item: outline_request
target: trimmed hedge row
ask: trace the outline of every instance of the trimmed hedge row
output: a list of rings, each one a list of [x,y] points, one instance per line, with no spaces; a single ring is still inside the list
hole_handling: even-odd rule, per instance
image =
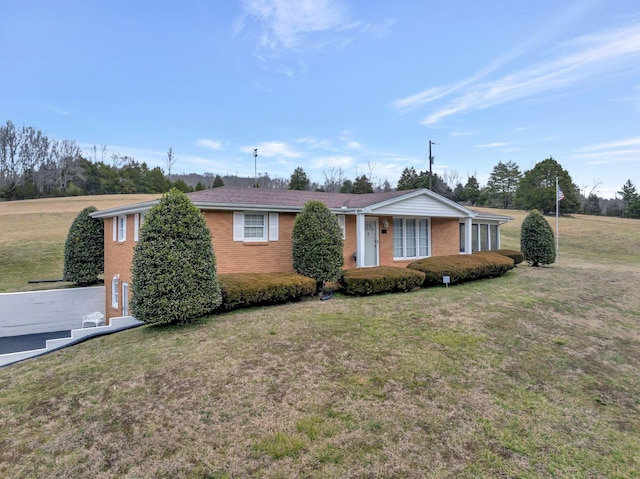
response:
[[[316,290],[316,283],[314,279],[293,273],[235,273],[218,275],[218,279],[222,293],[222,303],[219,309],[228,310],[259,305],[282,303],[295,300],[315,294]]]
[[[522,263],[524,260],[524,255],[521,251],[508,249],[500,249],[493,252],[495,252],[503,255],[509,257],[514,260],[515,265]]]
[[[419,271],[404,268],[387,266],[381,266],[377,267],[352,269],[343,271],[343,275],[340,281],[342,291],[346,294],[362,296],[367,295],[385,293],[404,291],[408,291],[420,287],[424,280],[425,274]]]
[[[457,255],[434,257],[422,259],[409,264],[406,268],[426,273],[422,287],[443,285],[442,276],[450,276],[450,284],[452,284],[499,276],[514,268],[514,259],[492,251],[487,251],[468,255]]]

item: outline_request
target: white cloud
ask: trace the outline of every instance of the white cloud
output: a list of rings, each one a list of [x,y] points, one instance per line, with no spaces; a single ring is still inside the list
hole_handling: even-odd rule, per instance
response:
[[[60,115],[65,116],[71,115],[71,112],[61,109],[52,105],[45,105],[45,108],[55,113]]]
[[[450,99],[448,103],[427,116],[422,123],[429,126],[437,123],[449,116],[471,110],[478,110],[556,90],[560,90],[578,83],[608,75],[616,74],[623,68],[638,69],[640,53],[640,24],[636,23],[627,27],[602,32],[577,38],[572,41],[559,46],[563,53],[546,62],[535,64],[497,79],[486,81],[481,80],[523,53],[542,40],[540,35],[534,35],[467,79],[444,86],[431,87],[422,92],[395,101],[391,105],[401,113],[451,96],[461,90],[461,94]]]
[[[240,152],[254,154],[254,148],[257,148],[258,156],[271,157],[283,157],[288,159],[292,159],[304,157],[304,154],[291,148],[287,143],[274,141],[270,142],[263,142],[255,146],[245,146],[240,148]]]
[[[296,139],[296,143],[305,145],[309,148],[314,149],[322,149],[331,151],[335,150],[335,149],[331,140],[325,139],[318,139],[314,137],[305,137],[297,140]]]
[[[332,167],[341,168],[345,169],[350,167],[355,164],[355,159],[350,156],[345,156],[338,155],[334,156],[329,156],[319,157],[315,158],[312,162],[312,167],[315,169],[328,168]]]
[[[224,150],[222,142],[214,140],[206,139],[199,139],[196,143],[197,146],[201,146],[216,151]]]
[[[474,133],[462,131],[453,131],[448,134],[453,137],[466,136],[472,135]]]
[[[295,49],[299,47],[303,38],[310,33],[353,28],[354,23],[350,20],[347,10],[340,2],[333,0],[243,0],[243,7],[245,14],[258,20],[262,25],[263,29],[260,42],[260,46],[274,49],[280,47],[287,49]],[[246,24],[244,17],[237,21],[235,30],[241,30]]]
[[[591,165],[605,165],[615,163],[636,163],[640,166],[640,136],[619,140],[595,144],[585,147],[578,151],[573,157],[580,160],[586,160],[586,164]]]
[[[640,136],[636,137],[604,143],[600,143],[588,146],[582,149],[582,151],[607,150],[614,149],[622,147],[635,146],[640,146]]]
[[[493,148],[506,146],[510,144],[511,143],[503,142],[494,142],[492,143],[491,143],[476,145],[477,148]]]
[[[590,79],[599,78],[605,75],[616,74],[623,68],[638,68],[640,56],[640,24],[635,24],[628,27],[581,37],[561,47],[570,51],[545,63],[540,63],[492,81],[472,84],[467,92],[451,100],[449,104],[431,114],[424,119],[423,124],[428,125],[436,124],[444,118],[465,111],[482,109],[503,103],[530,97],[550,91],[562,89]]]

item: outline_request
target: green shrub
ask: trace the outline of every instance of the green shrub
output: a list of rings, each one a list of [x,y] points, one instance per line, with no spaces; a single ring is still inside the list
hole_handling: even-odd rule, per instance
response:
[[[221,274],[218,278],[222,293],[222,308],[227,310],[258,305],[284,303],[313,295],[316,290],[316,283],[314,279],[293,273],[234,273],[232,274]]]
[[[132,268],[132,292],[131,309],[136,318],[146,323],[157,324],[185,323],[211,312],[221,303],[221,295],[216,273],[216,262],[209,229],[202,213],[184,194],[174,188],[163,196],[159,203],[150,209],[140,230],[139,240],[134,249]]]
[[[344,262],[342,232],[336,216],[328,208],[324,203],[317,201],[308,201],[304,206],[300,214],[296,216],[292,234],[292,243],[293,265],[295,271],[302,275],[312,278],[316,281],[318,288],[327,282],[339,280]]]
[[[495,252],[487,251],[466,255],[457,255],[433,257],[419,260],[409,264],[407,268],[420,271],[425,273],[423,287],[443,285],[443,276],[449,276],[452,284],[499,276],[514,268],[514,259]]]
[[[523,262],[524,260],[524,256],[522,252],[517,250],[505,249],[500,249],[493,252],[495,252],[503,255],[509,257],[514,260],[515,265],[517,265]]]
[[[386,266],[378,266],[380,267],[349,269],[343,272],[343,275],[340,281],[343,291],[347,294],[362,296],[365,295],[388,293],[402,291],[408,291],[420,287],[424,280],[425,275],[421,272],[405,268]]]
[[[64,269],[63,276],[65,280],[73,282],[79,286],[87,286],[97,283],[99,275],[104,272],[104,225],[102,220],[89,217],[90,213],[97,211],[97,207],[89,206],[82,210],[74,220],[69,230],[64,249]]]
[[[538,211],[534,209],[524,218],[521,228],[521,250],[524,255],[524,259],[534,267],[554,263],[556,258],[555,240],[553,230],[548,222]]]

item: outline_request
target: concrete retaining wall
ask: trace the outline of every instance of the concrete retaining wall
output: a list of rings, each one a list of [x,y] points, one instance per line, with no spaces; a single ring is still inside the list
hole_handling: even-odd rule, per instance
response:
[[[96,287],[49,290],[33,292],[8,293],[0,294],[0,337],[69,330],[81,328],[82,324],[82,319],[86,314],[96,311],[104,313],[105,286],[97,286]]]

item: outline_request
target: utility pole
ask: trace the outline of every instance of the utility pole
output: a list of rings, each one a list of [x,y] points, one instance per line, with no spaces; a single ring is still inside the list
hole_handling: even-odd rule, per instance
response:
[[[433,191],[432,184],[432,167],[433,163],[432,148],[432,144],[436,144],[429,140],[429,174],[430,172],[429,181],[429,189]]]
[[[257,160],[258,152],[257,154],[258,149],[256,147],[254,150],[254,188],[258,188],[257,171]]]

